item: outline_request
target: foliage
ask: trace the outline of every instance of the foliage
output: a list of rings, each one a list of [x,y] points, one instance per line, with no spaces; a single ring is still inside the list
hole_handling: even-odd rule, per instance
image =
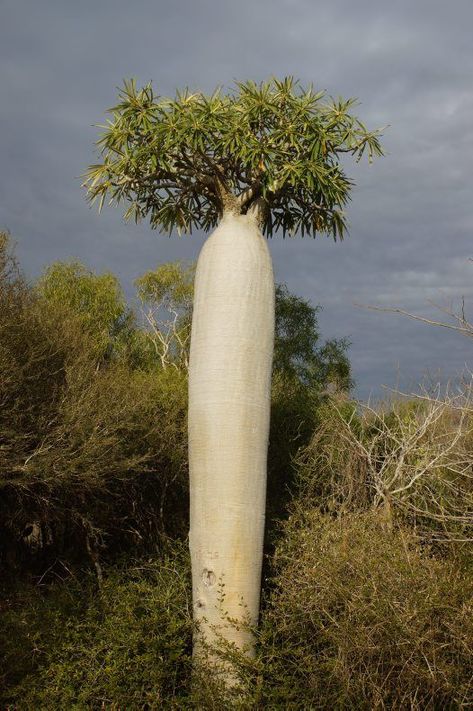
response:
[[[359,160],[366,150],[370,159],[382,154],[378,131],[370,131],[351,113],[355,99],[325,99],[323,91],[315,92],[312,87],[305,89],[288,76],[282,80],[273,79],[257,84],[251,81],[238,83],[228,95],[217,90],[210,96],[184,91],[172,99],[155,95],[151,83],[138,90],[133,80],[126,81],[98,142],[103,161],[89,168],[86,179],[89,197],[102,205],[107,196],[111,203],[130,202],[125,216],[137,220],[149,215],[150,225],[171,232],[173,228],[191,232],[193,227],[207,230],[214,226],[224,209],[246,212],[261,197],[268,208],[263,228],[268,236],[280,228],[284,234],[326,232],[341,238],[345,229],[344,207],[348,200],[352,183],[345,173],[340,159],[346,153]]]
[[[267,557],[264,579],[264,602],[256,658],[251,660],[225,644],[213,652],[239,670],[242,687],[225,691],[209,659],[192,673],[189,557],[183,543],[187,522],[186,369],[176,345],[171,348],[167,365],[149,346],[150,337],[127,310],[115,277],[94,274],[78,263],[54,265],[36,288],[26,284],[5,235],[0,235],[0,561],[9,575],[3,575],[0,608],[0,700],[9,708],[186,708],[467,709],[473,702],[471,663],[473,648],[473,558],[471,554],[472,462],[471,390],[454,395],[424,392],[417,400],[395,402],[376,409],[352,402],[343,390],[351,384],[345,341],[320,342],[316,309],[283,288],[278,288],[276,361],[273,381],[268,518],[283,515],[288,483],[297,493],[287,521],[271,534],[275,554]],[[177,308],[179,329],[188,323],[193,270],[165,264],[137,281],[143,303],[154,309],[157,327],[166,332],[166,307]],[[335,381],[335,395],[326,395]]]
[[[317,314],[321,307],[314,307],[306,300],[288,291],[286,285],[280,284],[276,286],[275,331],[275,341],[273,370],[286,378],[295,378],[303,385],[323,390],[331,384],[339,391],[348,391],[353,385],[350,374],[350,365],[346,352],[350,343],[345,339],[332,339],[319,346],[320,334],[317,321]]]
[[[104,348],[115,347],[113,328],[107,345],[103,324],[113,324],[105,299],[104,311],[96,301],[96,310],[82,319],[80,298],[54,298],[63,286],[62,277],[68,276],[71,292],[89,285],[93,298],[98,284],[107,295],[110,284],[82,270],[57,267],[59,289],[54,291],[53,271],[49,271],[46,292],[29,288],[4,244],[0,285],[0,399],[0,488],[1,533],[0,560],[2,565],[40,570],[58,558],[66,562],[88,554],[96,564],[101,549],[111,551],[129,545],[155,545],[159,532],[185,532],[187,511],[186,373],[136,368],[124,358],[104,358]]]
[[[241,676],[241,690],[224,690],[209,662],[197,669],[191,682],[191,640],[190,577],[187,551],[176,541],[159,557],[105,568],[100,594],[90,574],[51,585],[4,590],[0,621],[0,646],[3,651],[3,703],[22,709],[49,708],[141,708],[338,709],[467,709],[473,700],[471,657],[473,650],[473,578],[454,559],[435,557],[429,548],[421,546],[409,530],[386,527],[384,518],[373,512],[331,517],[299,500],[284,527],[274,558],[271,583],[267,589],[255,660],[250,660],[226,644],[213,650],[223,660],[230,660]]]
[[[195,263],[185,265],[179,262],[161,264],[154,270],[150,270],[135,281],[142,308],[142,314],[147,327],[146,334],[163,368],[172,365],[177,369],[188,367],[188,361],[190,342],[192,308],[194,288]]]
[[[53,264],[34,288],[27,285],[5,240],[0,251],[3,267],[0,285],[0,387],[2,406],[0,411],[1,563],[5,566],[39,573],[56,559],[68,565],[87,556],[95,567],[124,548],[150,546],[162,532],[185,533],[187,517],[186,370],[194,265],[164,264],[136,280],[143,307],[149,308],[155,330],[140,328],[125,303],[116,278],[112,274],[96,275],[78,262]],[[292,476],[292,456],[308,441],[316,422],[324,374],[330,362],[323,360],[314,308],[282,288],[278,289],[276,347],[281,354],[273,382],[271,434],[269,456],[269,521],[285,513]],[[342,362],[340,381],[349,365],[340,346],[333,367]],[[297,347],[298,320],[307,331],[303,349]]]
[[[48,267],[36,286],[39,294],[49,302],[53,308],[63,307],[75,314],[81,319],[84,329],[93,334],[96,340],[108,339],[119,332],[130,317],[122,291],[117,278],[110,273],[96,275],[79,262],[57,262]]]
[[[20,709],[59,708],[77,709],[98,708],[158,709],[174,707],[173,700],[189,687],[191,638],[190,593],[188,556],[184,546],[174,543],[173,549],[159,558],[130,562],[126,565],[106,568],[101,593],[97,595],[96,582],[90,574],[66,582],[58,582],[45,591],[37,587],[25,587],[9,592],[1,612],[0,638],[3,660],[0,680],[2,708],[8,704]]]
[[[195,264],[184,265],[180,262],[161,264],[155,269],[147,272],[135,281],[140,299],[145,302],[151,301],[164,304],[165,308],[171,305],[187,310],[191,308],[193,299],[193,287],[195,271]]]
[[[64,367],[69,364],[70,353],[66,354],[67,349],[65,345],[68,334],[58,335],[58,323],[54,317],[40,317],[37,301],[25,281],[9,249],[8,242],[4,239],[0,253],[1,272],[0,279],[0,392],[2,406],[0,410],[0,465],[3,478],[12,479],[20,468],[19,461],[26,452],[40,440],[40,434],[48,422],[54,420],[54,409],[58,401],[64,374]],[[69,350],[77,353],[77,343],[71,334],[69,341]]]
[[[324,403],[330,393],[346,393],[352,386],[350,366],[347,354],[348,344],[347,339],[334,339],[321,343],[317,317],[320,307],[314,307],[307,301],[289,292],[285,285],[276,285],[276,298],[275,348],[273,366],[269,451],[268,456],[268,482],[267,513],[269,520],[284,516],[295,485],[294,481],[295,469],[293,460],[301,449],[307,446],[315,430],[320,426]]]

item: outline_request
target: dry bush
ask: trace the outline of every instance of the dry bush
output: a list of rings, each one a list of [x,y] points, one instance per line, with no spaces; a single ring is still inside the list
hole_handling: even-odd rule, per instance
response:
[[[265,708],[430,709],[467,709],[473,702],[473,579],[451,562],[434,558],[409,531],[401,529],[390,530],[378,512],[354,513],[335,518],[314,509],[300,506],[292,515],[276,554],[276,587],[265,615],[261,653],[265,673],[264,688]]]
[[[295,462],[298,486],[301,496],[323,510],[333,512],[364,509],[370,505],[370,489],[366,464],[356,447],[350,445],[347,440],[340,437],[340,430],[348,426],[355,437],[362,433],[362,422],[358,414],[356,405],[353,401],[338,399],[331,399],[320,408],[318,422],[308,445],[299,452]]]
[[[356,407],[353,403],[341,403],[334,401],[326,408],[322,426],[316,431],[310,444],[299,457],[300,481],[305,494],[318,501],[321,507],[332,511],[381,508],[389,521],[401,521],[410,525],[428,541],[467,543],[473,539],[473,412],[469,390],[454,397],[445,394],[441,397],[425,394],[411,401],[402,400],[376,410],[368,405]]]
[[[16,430],[7,464],[2,471],[2,514],[11,549],[30,543],[28,553],[52,556],[92,551],[94,560],[100,549],[118,549],[127,542],[134,546],[156,543],[163,532],[182,535],[186,529],[187,509],[186,402],[186,380],[175,373],[132,373],[120,366],[110,367],[100,374],[89,373],[76,365],[67,377],[52,417],[37,438],[21,450],[14,443],[21,431]],[[39,527],[39,541],[26,540],[32,527]]]

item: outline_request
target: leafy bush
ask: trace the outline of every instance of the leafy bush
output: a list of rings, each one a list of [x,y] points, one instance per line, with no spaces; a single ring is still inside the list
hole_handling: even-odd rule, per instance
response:
[[[298,452],[296,463],[298,495],[322,510],[332,512],[364,510],[372,504],[372,495],[367,467],[358,447],[354,446],[351,440],[341,435],[347,427],[356,436],[363,436],[363,424],[358,412],[356,403],[347,399],[336,398],[327,401],[319,407],[318,420],[307,445]]]
[[[97,568],[100,550],[120,550],[123,545],[156,545],[160,533],[182,534],[186,530],[187,502],[186,404],[187,400],[186,376],[183,371],[141,368],[127,361],[126,349],[116,349],[116,320],[124,313],[113,279],[102,280],[73,266],[69,269],[56,267],[59,290],[73,291],[71,283],[76,282],[78,292],[85,291],[87,298],[57,298],[50,270],[38,291],[28,286],[21,274],[4,238],[0,250],[0,488],[0,562],[9,567],[22,567],[42,573],[58,556],[66,562],[88,554]],[[112,285],[111,307],[102,294]],[[95,309],[87,311],[92,300]]]
[[[320,307],[314,307],[307,301],[289,292],[285,285],[276,285],[275,334],[269,450],[268,455],[268,519],[279,518],[286,515],[288,505],[295,485],[293,460],[301,449],[307,446],[315,429],[320,425],[320,413],[329,393],[349,391],[353,384],[347,352],[349,344],[345,339],[332,339],[321,344],[317,316]]]
[[[8,594],[1,614],[0,637],[3,659],[0,687],[5,690],[0,697],[3,707],[8,704],[20,709],[76,709],[101,708],[154,709],[175,707],[172,701],[179,696],[185,696],[189,690],[192,622],[190,616],[190,583],[187,553],[183,546],[174,544],[173,551],[158,559],[132,563],[106,570],[100,594],[97,594],[96,582],[90,574],[66,583],[56,583],[46,591],[29,586]]]
[[[89,347],[93,347],[93,355],[97,358],[109,356],[125,342],[134,320],[133,315],[127,305],[117,277],[110,273],[97,275],[76,260],[69,262],[57,262],[48,267],[36,285],[35,291],[47,304],[52,312],[62,312],[78,321],[83,332],[91,337],[88,342]]]
[[[299,504],[286,524],[274,558],[274,576],[267,597],[258,638],[257,658],[249,660],[233,649],[221,648],[221,659],[230,659],[241,675],[241,687],[224,691],[211,665],[200,667],[191,679],[191,617],[188,551],[175,542],[168,554],[157,559],[106,568],[100,595],[91,574],[44,588],[31,586],[6,593],[0,618],[0,645],[4,651],[2,703],[22,708],[128,708],[351,709],[467,709],[473,700],[471,661],[473,650],[473,578],[454,561],[437,558],[407,530],[387,527],[376,512],[349,514],[336,518]]]

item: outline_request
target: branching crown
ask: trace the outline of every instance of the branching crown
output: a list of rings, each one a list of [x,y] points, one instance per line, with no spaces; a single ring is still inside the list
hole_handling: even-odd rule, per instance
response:
[[[350,112],[356,100],[326,99],[324,92],[302,87],[290,77],[282,80],[273,79],[259,84],[250,81],[237,84],[231,93],[223,94],[219,89],[212,96],[186,91],[171,99],[155,95],[151,83],[138,90],[133,80],[124,82],[118,105],[112,108],[99,143],[102,162],[89,168],[85,183],[91,200],[99,199],[100,208],[107,197],[111,203],[125,200],[130,203],[124,217],[137,220],[149,215],[151,226],[167,231],[191,232],[193,227],[210,230],[226,209],[244,213],[258,205],[265,207],[260,213],[264,231],[270,237],[277,229],[289,234],[314,235],[323,231],[341,239],[346,227],[343,209],[349,198],[352,182],[346,175],[340,161],[341,155],[347,153],[359,160],[366,151],[370,160],[383,153],[379,141],[380,131],[370,131]]]

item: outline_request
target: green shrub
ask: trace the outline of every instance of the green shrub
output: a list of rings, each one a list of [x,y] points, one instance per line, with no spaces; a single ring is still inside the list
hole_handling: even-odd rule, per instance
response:
[[[73,316],[80,325],[81,331],[90,336],[88,343],[95,358],[112,357],[113,351],[122,350],[134,324],[134,317],[127,305],[117,277],[110,273],[97,275],[76,260],[68,262],[56,262],[49,266],[35,286],[35,293],[44,301],[51,312],[61,312]]]
[[[241,675],[241,689],[224,690],[210,663],[200,667],[191,679],[191,614],[189,560],[183,545],[174,543],[169,553],[153,561],[130,562],[125,566],[105,567],[101,592],[91,574],[37,589],[30,586],[4,593],[0,624],[0,648],[4,650],[2,703],[21,709],[91,708],[306,709],[467,709],[473,700],[471,665],[473,649],[473,578],[454,561],[436,558],[406,530],[386,527],[384,519],[373,513],[348,514],[338,519],[307,507],[296,507],[285,527],[274,560],[273,579],[266,595],[255,660],[249,660],[233,649],[220,649],[221,659],[230,659]]]
[[[286,285],[276,285],[275,318],[275,332],[269,448],[268,455],[268,479],[267,516],[269,521],[287,516],[287,507],[295,487],[295,469],[293,461],[301,449],[307,446],[314,431],[321,424],[321,412],[329,392],[348,392],[353,384],[347,352],[350,343],[345,339],[334,339],[321,343],[320,332],[317,317],[320,307],[315,307],[309,302],[289,292]]]
[[[18,709],[83,709],[97,708],[134,709],[172,708],[177,697],[185,698],[189,691],[191,638],[192,634],[189,569],[187,552],[183,546],[174,544],[174,550],[160,559],[130,563],[121,568],[106,569],[102,587],[98,594],[95,579],[89,574],[66,583],[55,583],[45,591],[29,586],[8,596],[1,615],[0,640],[3,653],[3,671],[0,686],[5,689],[0,699],[4,707],[9,704]]]
[[[123,315],[123,305],[118,298],[116,281],[77,271],[77,264],[68,270],[50,271],[39,291],[27,286],[4,237],[0,247],[0,563],[7,567],[41,573],[58,557],[65,562],[89,555],[97,565],[100,552],[120,551],[125,546],[156,546],[160,533],[183,534],[187,527],[187,446],[186,442],[187,378],[183,370],[140,367],[126,359],[126,348],[117,350],[113,323]],[[72,305],[57,296],[50,283],[57,271],[66,278],[65,290],[71,279],[87,292],[83,299],[70,298]],[[99,286],[92,322],[80,313],[79,305],[88,303]],[[100,295],[111,286],[110,305],[105,299],[104,312],[100,312]]]

